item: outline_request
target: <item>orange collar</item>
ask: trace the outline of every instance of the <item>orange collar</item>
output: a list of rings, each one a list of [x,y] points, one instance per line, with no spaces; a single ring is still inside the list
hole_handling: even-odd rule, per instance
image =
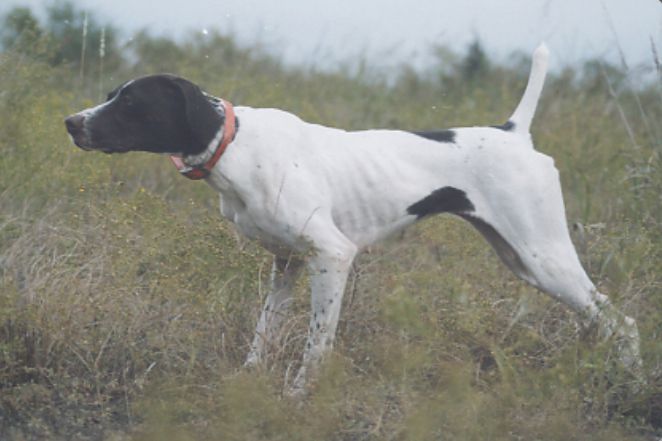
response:
[[[208,161],[201,165],[190,166],[186,165],[180,156],[173,155],[169,156],[172,162],[181,174],[192,180],[198,180],[208,177],[214,167],[228,146],[232,141],[236,134],[236,123],[234,110],[231,103],[221,99],[220,103],[223,107],[225,112],[224,119],[223,137],[220,143]]]

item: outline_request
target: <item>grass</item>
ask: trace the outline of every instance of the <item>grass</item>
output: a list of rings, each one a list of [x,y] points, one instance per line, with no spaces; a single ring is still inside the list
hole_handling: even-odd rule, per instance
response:
[[[180,178],[166,159],[146,154],[111,156],[85,153],[72,146],[63,129],[63,116],[97,101],[99,74],[109,87],[140,74],[166,70],[180,74],[241,105],[282,107],[311,121],[350,129],[380,127],[413,129],[501,123],[513,109],[525,84],[526,70],[495,65],[478,81],[464,81],[458,66],[424,74],[405,69],[388,81],[376,72],[322,72],[283,66],[260,50],[239,48],[228,38],[216,35],[177,43],[142,35],[130,48],[142,62],[121,64],[106,72],[89,72],[81,81],[77,65],[54,66],[9,49],[0,55],[0,362],[0,439],[214,440],[649,440],[662,435],[662,219],[660,158],[662,106],[659,84],[635,88],[611,79],[609,70],[560,73],[549,80],[533,128],[538,149],[553,156],[562,176],[568,216],[583,263],[598,287],[639,324],[647,387],[635,393],[626,388],[630,378],[613,363],[613,346],[580,333],[573,314],[511,276],[476,232],[458,220],[439,216],[359,256],[346,294],[336,347],[307,400],[298,404],[281,395],[297,368],[305,335],[308,303],[305,279],[301,281],[292,317],[285,327],[282,347],[273,348],[265,367],[251,373],[241,369],[266,287],[271,258],[254,244],[240,238],[218,214],[217,197],[207,186]]]

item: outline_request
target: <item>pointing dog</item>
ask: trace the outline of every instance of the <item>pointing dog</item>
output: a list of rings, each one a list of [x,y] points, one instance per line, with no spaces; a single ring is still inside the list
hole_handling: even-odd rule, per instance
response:
[[[392,130],[347,131],[309,123],[286,111],[232,106],[229,102],[213,97],[185,79],[164,73],[131,80],[111,92],[105,102],[66,118],[66,127],[76,146],[107,153],[142,151],[168,154],[182,174],[193,179],[203,179],[220,194],[221,212],[242,234],[257,241],[274,254],[271,289],[261,313],[246,364],[259,364],[269,343],[275,339],[291,299],[294,282],[304,266],[310,275],[311,303],[310,325],[302,363],[291,390],[300,392],[324,356],[332,348],[348,274],[356,254],[369,245],[431,215],[447,213],[463,218],[480,232],[513,274],[575,310],[586,327],[596,324],[602,338],[615,338],[623,366],[635,370],[640,366],[639,337],[635,321],[616,310],[604,294],[599,293],[583,269],[569,235],[558,172],[552,158],[535,150],[529,130],[546,76],[548,51],[544,43],[535,51],[528,84],[520,102],[508,122],[500,126],[459,128],[424,132]]]

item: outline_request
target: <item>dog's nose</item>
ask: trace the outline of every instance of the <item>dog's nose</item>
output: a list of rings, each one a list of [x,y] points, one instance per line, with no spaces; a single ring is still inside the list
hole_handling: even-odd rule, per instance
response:
[[[70,116],[65,119],[65,124],[67,129],[69,133],[73,135],[78,133],[82,131],[83,129],[85,117],[80,114],[75,114]]]

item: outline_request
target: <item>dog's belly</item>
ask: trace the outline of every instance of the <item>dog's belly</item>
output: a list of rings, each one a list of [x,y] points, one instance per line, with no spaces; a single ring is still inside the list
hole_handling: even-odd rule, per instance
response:
[[[353,206],[344,206],[336,209],[333,213],[334,222],[340,231],[358,247],[362,248],[381,240],[395,233],[412,224],[417,219],[410,215],[397,203],[387,203],[391,201],[372,201],[373,203],[364,200]]]
[[[466,153],[453,146],[447,146],[427,141],[406,133],[387,131],[376,131],[347,135],[344,139],[347,148],[332,161],[326,161],[324,172],[331,197],[331,213],[337,228],[356,245],[362,248],[393,234],[413,223],[418,218],[408,213],[408,207],[427,196],[433,191],[446,186],[466,186],[467,182],[460,174],[458,164],[466,157]]]

